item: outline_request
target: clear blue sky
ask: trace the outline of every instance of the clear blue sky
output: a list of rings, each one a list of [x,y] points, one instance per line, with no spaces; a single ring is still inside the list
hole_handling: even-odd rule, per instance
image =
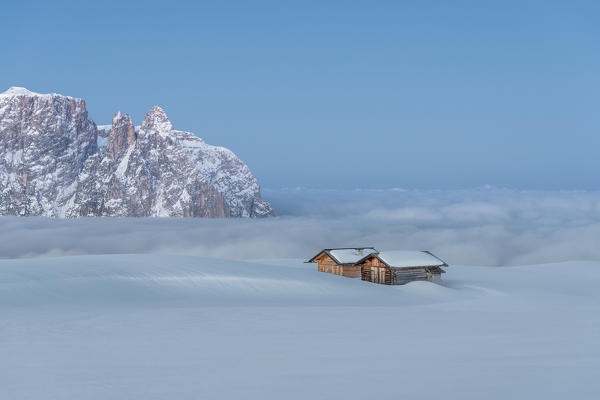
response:
[[[298,186],[344,188],[360,187],[463,188],[487,184],[532,189],[600,189],[600,2],[592,1],[489,1],[314,1],[222,1],[190,3],[173,1],[23,2],[10,1],[2,4],[0,28],[0,91],[17,84],[39,92],[56,92],[86,98],[91,119],[107,124],[117,109],[130,114],[138,124],[152,104],[163,106],[176,128],[193,131],[208,142],[232,148],[251,168],[265,188]]]

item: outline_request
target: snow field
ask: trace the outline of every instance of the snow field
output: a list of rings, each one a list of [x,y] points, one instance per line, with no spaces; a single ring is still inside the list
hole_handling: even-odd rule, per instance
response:
[[[600,364],[600,322],[598,284],[600,280],[600,262],[575,262],[517,267],[448,267],[444,287],[421,281],[393,288],[316,272],[316,266],[289,259],[246,262],[177,255],[131,254],[0,260],[0,385],[4,398],[19,399],[241,399],[362,399],[366,398],[555,399],[596,399],[600,390],[597,374]]]

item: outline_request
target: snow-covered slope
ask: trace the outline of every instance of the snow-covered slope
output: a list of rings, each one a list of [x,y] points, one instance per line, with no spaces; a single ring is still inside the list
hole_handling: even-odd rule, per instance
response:
[[[22,88],[13,87],[0,95],[0,215],[33,215],[69,217],[94,216],[262,217],[275,214],[269,203],[262,201],[258,183],[246,165],[228,149],[208,145],[191,133],[176,131],[161,108],[153,106],[140,128],[135,128],[129,116],[117,112],[110,126],[97,126],[88,117],[84,101],[56,94],[37,94]]]
[[[448,267],[444,287],[421,281],[398,287],[383,286],[314,271],[316,267],[297,260],[232,261],[186,256],[130,254],[8,260],[0,260],[0,387],[5,398],[152,399],[176,398],[263,399],[363,399],[367,398],[472,399],[595,399],[600,390],[597,372],[600,367],[600,322],[598,286],[600,282],[600,262],[575,262],[518,267]]]

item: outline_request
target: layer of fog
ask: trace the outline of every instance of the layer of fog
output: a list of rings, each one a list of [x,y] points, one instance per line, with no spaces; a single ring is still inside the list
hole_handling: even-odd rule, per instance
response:
[[[308,258],[323,247],[375,246],[380,249],[429,249],[451,264],[478,265],[516,265],[577,260],[600,260],[600,192],[529,192],[490,188],[454,191],[378,190],[310,190],[306,189],[264,190],[264,197],[273,203],[281,216],[262,220],[234,219],[127,219],[105,218],[58,219],[7,217],[0,218],[0,258],[37,257],[84,254],[139,253],[173,253],[239,259],[286,258]]]

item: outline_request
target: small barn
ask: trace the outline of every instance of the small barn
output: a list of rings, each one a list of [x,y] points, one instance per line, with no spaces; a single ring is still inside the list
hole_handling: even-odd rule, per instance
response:
[[[392,285],[402,285],[412,281],[423,280],[437,283],[441,283],[441,274],[446,272],[441,268],[448,266],[445,262],[428,251],[386,251],[367,255],[356,263],[361,269],[361,279],[367,281],[381,284]]]
[[[335,274],[347,277],[356,278],[361,277],[361,266],[356,263],[371,254],[378,252],[374,247],[363,247],[361,248],[341,248],[323,249],[306,263],[317,263],[319,272]]]

